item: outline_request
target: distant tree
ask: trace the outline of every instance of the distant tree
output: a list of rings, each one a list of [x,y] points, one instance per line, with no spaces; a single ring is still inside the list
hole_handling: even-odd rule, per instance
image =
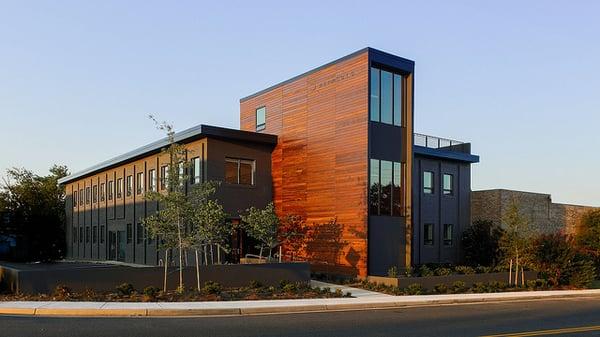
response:
[[[475,266],[496,266],[500,261],[500,241],[504,233],[502,229],[491,221],[487,220],[477,220],[463,233],[462,244],[465,256],[465,260],[467,264]]]
[[[578,232],[576,234],[576,242],[583,252],[591,257],[594,261],[597,270],[600,274],[600,209],[595,209],[589,211],[584,214],[581,220],[581,225]]]
[[[290,214],[283,218],[279,227],[278,236],[279,240],[289,251],[291,260],[294,261],[297,255],[306,243],[306,236],[309,228],[306,223],[303,217],[298,215]]]
[[[256,247],[260,249],[259,257],[262,258],[264,249],[268,249],[270,259],[272,255],[272,249],[278,245],[278,230],[280,223],[278,216],[276,215],[273,203],[269,203],[264,209],[259,209],[252,207],[248,209],[245,215],[241,215],[244,228],[250,237],[256,239],[260,244]]]
[[[531,262],[532,245],[533,235],[530,222],[528,218],[522,215],[520,205],[518,200],[513,200],[509,206],[502,221],[505,229],[502,237],[500,241],[500,246],[505,262],[510,267],[514,260],[515,266],[515,278],[512,280],[518,285],[518,276],[521,267],[526,265]]]
[[[20,236],[19,245],[26,245],[26,253],[23,258],[30,261],[48,261],[64,258],[66,244],[64,224],[65,220],[65,196],[64,187],[58,185],[58,179],[65,177],[69,174],[66,166],[55,165],[50,168],[50,175],[41,176],[23,168],[8,169],[0,187],[0,213],[8,213],[10,217],[10,224],[0,224],[0,234]]]
[[[148,191],[145,196],[147,200],[157,201],[159,205],[159,210],[155,213],[141,220],[143,225],[151,236],[157,236],[161,239],[159,248],[165,250],[165,260],[164,281],[163,288],[166,292],[167,282],[167,267],[168,251],[171,249],[178,249],[179,269],[179,291],[184,291],[183,274],[183,254],[186,242],[184,236],[186,225],[189,221],[191,206],[185,193],[186,175],[186,148],[180,144],[176,143],[174,136],[175,134],[173,126],[165,122],[160,123],[152,116],[150,116],[159,130],[163,131],[167,134],[168,144],[161,152],[170,158],[167,164],[168,172],[166,179],[167,186],[166,191]]]

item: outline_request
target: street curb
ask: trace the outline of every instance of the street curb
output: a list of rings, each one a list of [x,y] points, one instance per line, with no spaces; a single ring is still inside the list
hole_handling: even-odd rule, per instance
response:
[[[515,301],[541,300],[546,299],[550,300],[574,298],[600,298],[600,290],[581,290],[583,291],[549,292],[538,294],[531,292],[483,294],[470,294],[458,298],[454,295],[447,295],[454,298],[439,298],[445,295],[420,295],[418,299],[414,296],[392,296],[373,298],[363,300],[355,298],[341,299],[323,299],[318,303],[295,302],[290,301],[289,305],[275,301],[262,305],[255,305],[250,301],[243,302],[249,307],[243,305],[233,306],[231,302],[226,302],[228,307],[222,308],[198,308],[198,302],[190,302],[191,308],[160,308],[161,304],[168,307],[169,303],[161,302],[158,308],[155,303],[146,303],[140,302],[138,306],[155,305],[151,308],[113,308],[120,303],[111,303],[111,307],[105,308],[106,303],[82,302],[82,307],[77,307],[77,302],[69,302],[68,307],[46,307],[49,302],[41,302],[37,306],[32,302],[0,302],[0,315],[47,316],[111,317],[163,317],[206,316],[230,316],[276,314],[369,310],[461,304],[497,303]],[[90,306],[96,303],[98,307],[90,308]],[[214,306],[216,302],[210,302],[209,306]],[[130,306],[139,303],[126,303]],[[339,301],[349,301],[343,304]],[[13,308],[9,303],[15,303]],[[178,302],[180,306],[185,303]],[[58,302],[51,305],[56,306]]]

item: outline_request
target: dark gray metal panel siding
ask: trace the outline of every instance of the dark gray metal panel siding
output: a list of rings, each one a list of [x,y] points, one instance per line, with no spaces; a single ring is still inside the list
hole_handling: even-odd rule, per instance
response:
[[[368,247],[369,261],[368,269],[370,275],[382,276],[386,276],[390,268],[395,266],[399,269],[404,268],[405,254],[405,233],[404,218],[387,216],[369,216],[369,243]]]

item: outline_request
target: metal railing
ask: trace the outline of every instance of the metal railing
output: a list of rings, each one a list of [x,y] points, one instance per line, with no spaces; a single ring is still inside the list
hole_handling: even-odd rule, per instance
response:
[[[454,140],[450,139],[426,135],[422,134],[414,133],[414,145],[437,149],[460,145],[464,144],[464,142]]]

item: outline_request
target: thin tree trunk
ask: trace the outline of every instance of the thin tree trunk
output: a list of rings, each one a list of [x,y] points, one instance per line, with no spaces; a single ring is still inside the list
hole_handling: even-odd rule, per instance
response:
[[[206,243],[203,247],[204,257],[205,265],[208,265],[208,257]]]
[[[512,271],[513,261],[514,260],[510,259],[509,268],[509,280],[508,284],[511,285],[512,285]]]
[[[196,267],[197,285],[197,290],[199,291],[201,290],[200,285],[200,281],[199,264],[199,260],[198,251],[199,250],[195,249]]]
[[[515,285],[518,286],[519,266],[519,254],[517,249],[516,260],[515,277]]]
[[[262,260],[263,247],[261,244],[259,255],[259,260]]]
[[[522,286],[525,286],[524,272],[524,268],[522,266],[521,271],[521,278]]]
[[[219,244],[217,244],[217,263],[220,264],[221,264],[221,248]]]
[[[178,219],[177,224],[178,232],[179,252],[179,290],[183,290],[184,287],[183,282],[183,273],[182,271],[183,255],[182,238],[180,225],[180,221]],[[179,213],[178,216],[179,218]]]
[[[214,265],[214,257],[213,244],[211,244],[210,247],[211,263],[211,265]]]
[[[167,290],[167,269],[168,249],[165,249],[165,253],[164,268],[164,277],[163,288],[163,292],[166,292]]]
[[[282,261],[282,248],[280,244],[279,249],[279,263],[283,262]]]

